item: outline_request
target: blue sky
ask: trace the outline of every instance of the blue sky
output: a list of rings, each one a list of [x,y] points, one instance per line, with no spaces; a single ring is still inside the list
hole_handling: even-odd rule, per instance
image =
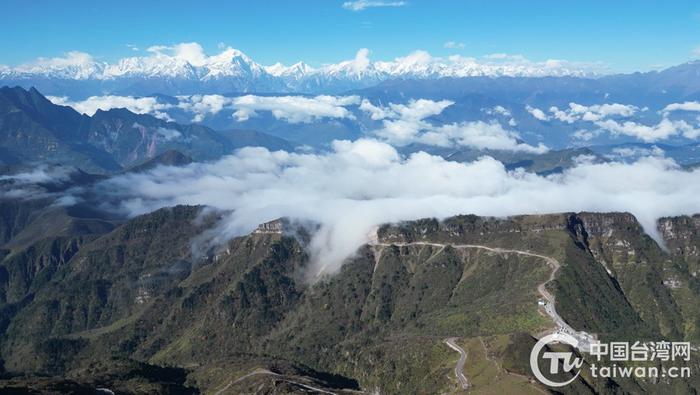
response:
[[[691,1],[591,1],[579,2],[557,1],[405,0],[403,6],[387,7],[369,7],[361,11],[353,11],[343,7],[344,0],[272,1],[109,1],[86,1],[4,0],[1,6],[5,17],[0,25],[0,64],[14,65],[30,61],[40,56],[53,57],[74,50],[86,52],[101,60],[109,61],[137,54],[127,44],[143,49],[153,45],[166,45],[194,41],[202,44],[208,53],[216,53],[219,42],[242,50],[260,63],[269,64],[279,61],[290,64],[301,59],[315,66],[352,58],[358,49],[365,47],[372,51],[371,59],[389,60],[421,48],[437,56],[452,54],[479,56],[494,53],[521,54],[533,60],[558,59],[605,63],[614,71],[647,70],[654,67],[674,65],[695,58],[694,52],[700,45],[700,3]],[[463,48],[443,48],[447,41],[463,44]]]

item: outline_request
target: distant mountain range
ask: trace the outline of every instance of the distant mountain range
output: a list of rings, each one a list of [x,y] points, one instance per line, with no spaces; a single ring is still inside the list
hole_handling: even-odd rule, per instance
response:
[[[529,104],[547,109],[551,104],[561,106],[573,102],[586,104],[621,103],[660,108],[670,103],[683,101],[700,100],[700,61],[693,61],[658,71],[641,73],[605,75],[594,78],[584,78],[570,75],[560,76],[545,76],[541,78],[506,76],[495,78],[487,76],[477,76],[469,78],[411,79],[387,80],[376,86],[350,91],[368,98],[390,102],[410,98],[443,99],[460,99],[468,96],[489,98],[495,100],[494,104],[505,105],[509,103]]]
[[[114,109],[107,111],[99,111],[92,116],[81,115],[70,107],[55,105],[35,89],[25,90],[19,87],[2,87],[0,93],[0,163],[6,166],[43,162],[56,163],[75,166],[87,171],[103,173],[119,171],[148,161],[169,150],[176,150],[196,160],[212,160],[244,146],[261,146],[274,150],[280,149],[293,150],[292,145],[280,138],[249,130],[231,130],[219,132],[198,124],[186,125],[163,121],[150,115],[135,114],[125,109]]]
[[[368,49],[359,50],[354,59],[314,68],[302,62],[287,67],[279,63],[264,67],[239,50],[228,48],[219,54],[189,60],[161,53],[145,56],[124,58],[114,63],[97,61],[87,54],[71,53],[67,59],[56,62],[46,60],[15,67],[0,66],[0,85],[34,86],[47,94],[60,94],[75,97],[103,93],[144,95],[154,93],[181,94],[239,92],[302,92],[306,93],[337,92],[368,87],[390,79],[414,79],[459,78],[480,76],[497,77],[591,76],[590,70],[578,65],[557,61],[534,63],[518,57],[478,60],[470,57],[452,56],[448,58],[436,58],[421,50],[392,61],[370,61]]]
[[[503,59],[479,59],[457,56],[437,59],[426,52],[418,51],[392,61],[370,61],[368,50],[360,50],[354,59],[315,68],[301,61],[289,67],[280,63],[264,67],[239,50],[229,48],[216,55],[187,60],[162,53],[156,53],[146,56],[123,58],[114,63],[98,61],[87,54],[71,53],[68,58],[57,61],[45,60],[14,67],[0,66],[0,85],[18,85],[28,88],[33,86],[49,95],[65,95],[75,98],[101,94],[144,95],[159,93],[172,95],[213,93],[256,92],[335,93],[370,87],[389,80],[432,80],[444,78],[461,79],[476,77],[509,77],[506,81],[516,78],[573,77],[574,85],[600,85],[615,91],[624,91],[631,94],[650,89],[658,92],[678,88],[688,94],[697,92],[700,87],[700,63],[692,62],[660,71],[615,75],[596,75],[593,68],[562,61],[536,63],[517,57],[507,57]]]
[[[158,164],[179,165],[201,161],[213,160],[246,146],[259,146],[274,150],[294,151],[298,143],[324,151],[333,139],[358,139],[365,131],[379,126],[354,106],[355,119],[329,120],[309,123],[291,124],[267,114],[242,122],[235,122],[230,110],[206,118],[203,124],[189,124],[188,114],[169,111],[175,122],[169,122],[148,114],[136,114],[120,107],[105,111],[99,110],[92,116],[80,114],[70,107],[54,104],[35,89],[2,87],[0,91],[0,171],[5,172],[42,163],[73,166],[94,174],[109,174],[135,169],[151,168]],[[519,121],[518,129],[536,131],[553,149],[544,154],[478,148],[474,147],[439,147],[416,143],[397,148],[404,156],[421,150],[456,162],[470,162],[486,154],[502,162],[509,169],[520,167],[539,174],[559,172],[574,165],[576,158],[583,155],[599,162],[611,160],[631,161],[648,155],[665,155],[683,166],[694,166],[700,162],[700,154],[697,141],[672,144],[634,142],[629,139],[597,139],[585,145],[567,145],[571,129],[577,125],[540,123],[513,104],[510,111]],[[459,84],[452,84],[454,91],[446,89],[445,96],[455,99],[456,105],[433,119],[440,123],[485,119],[484,107],[493,106],[498,100],[474,94],[460,97]],[[375,100],[394,100],[394,96],[402,94],[412,98],[413,88],[418,82],[387,85],[398,89],[377,93],[384,85],[359,92]],[[502,92],[494,91],[488,93],[502,98]],[[512,91],[514,96],[519,96],[517,85]],[[176,100],[159,96],[159,100]]]

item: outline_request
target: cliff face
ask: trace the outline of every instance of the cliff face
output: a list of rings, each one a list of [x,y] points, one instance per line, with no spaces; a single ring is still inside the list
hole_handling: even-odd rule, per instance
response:
[[[662,219],[659,227],[667,227],[669,253],[658,247],[629,213],[590,213],[494,218],[459,216],[442,221],[424,220],[382,226],[378,231],[378,244],[363,246],[336,275],[309,282],[305,270],[310,262],[303,245],[308,238],[287,234],[288,221],[273,221],[204,255],[193,254],[193,243],[212,225],[215,218],[203,221],[198,207],[179,207],[161,210],[132,220],[99,237],[56,246],[52,270],[14,294],[24,297],[2,301],[2,356],[7,370],[52,373],[82,381],[95,379],[84,369],[100,360],[102,372],[124,371],[125,361],[192,368],[188,380],[201,389],[219,389],[256,368],[270,369],[282,376],[260,376],[235,390],[246,391],[252,383],[276,391],[270,380],[311,383],[338,392],[340,388],[380,389],[384,393],[450,391],[451,353],[441,348],[445,337],[503,342],[495,363],[529,376],[521,345],[533,341],[531,336],[553,326],[549,318],[538,311],[538,286],[548,281],[552,269],[543,258],[498,250],[518,250],[555,258],[561,265],[555,281],[548,284],[563,318],[576,329],[589,331],[609,339],[698,339],[695,309],[700,299],[695,279],[688,267],[698,228],[698,222],[687,218]],[[3,270],[35,270],[42,261],[14,252],[0,263]],[[672,384],[631,383],[620,379],[614,384],[632,392],[640,388],[673,391]],[[611,391],[606,383],[580,381],[578,389],[595,388],[600,394]],[[19,282],[1,278],[6,287]],[[479,245],[497,250],[464,246]],[[114,358],[105,364],[104,355]]]
[[[457,216],[441,221],[434,219],[427,219],[401,223],[397,225],[385,225],[379,228],[378,232],[379,240],[383,242],[408,242],[424,240],[442,241],[448,243],[463,243],[483,241],[520,233],[533,234],[550,231],[564,231],[567,227],[567,214],[555,214],[554,215],[532,216],[516,216],[505,218],[480,217],[472,215]]]
[[[700,296],[697,277],[700,216],[659,219],[659,229],[669,251],[662,249],[644,230],[633,215],[626,213],[570,213],[561,215],[518,216],[506,218],[484,218],[473,216],[457,216],[441,222],[431,219],[384,226],[378,230],[379,241],[389,243],[406,243],[429,240],[447,243],[487,244],[547,253],[562,260],[564,268],[558,282],[563,304],[562,313],[583,328],[605,332],[618,332],[609,324],[615,315],[618,327],[636,328],[628,332],[633,333],[643,327],[650,333],[693,340],[700,339],[696,309],[693,302]],[[595,311],[586,320],[586,301],[598,301]],[[608,323],[601,319],[601,315],[609,316]]]
[[[688,270],[693,277],[697,277],[700,271],[700,215],[691,216],[669,217],[660,219],[658,228],[667,246],[670,253],[676,256],[682,257],[688,265]]]
[[[699,338],[700,334],[696,328],[696,308],[688,299],[697,299],[700,295],[688,275],[687,263],[676,254],[666,252],[652,239],[643,230],[634,217],[628,214],[603,215],[597,214],[579,214],[587,235],[587,248],[596,262],[603,266],[608,274],[617,284],[624,294],[626,299],[646,325],[662,336],[695,340]]]

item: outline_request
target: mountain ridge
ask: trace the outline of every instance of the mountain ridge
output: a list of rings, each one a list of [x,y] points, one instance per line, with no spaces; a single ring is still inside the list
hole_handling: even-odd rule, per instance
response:
[[[200,257],[192,257],[188,241],[208,227],[215,218],[201,215],[203,207],[179,206],[136,217],[75,246],[66,261],[56,260],[25,279],[21,259],[5,257],[0,266],[10,274],[0,285],[0,296],[9,297],[0,312],[8,323],[3,327],[2,357],[8,370],[56,375],[74,380],[94,382],[96,376],[85,367],[97,362],[95,357],[109,352],[116,359],[99,362],[111,373],[126,359],[156,366],[187,367],[188,384],[205,391],[227,389],[234,392],[269,382],[300,381],[284,375],[298,374],[282,367],[286,361],[329,374],[355,389],[390,393],[450,391],[453,353],[441,343],[446,335],[489,343],[506,341],[494,363],[529,377],[525,357],[511,348],[535,343],[532,334],[553,325],[538,313],[536,287],[549,276],[549,268],[539,258],[469,249],[450,248],[450,244],[474,244],[531,251],[553,257],[564,264],[549,291],[556,294],[558,312],[577,329],[595,332],[605,339],[652,338],[697,340],[700,333],[690,323],[696,320],[697,281],[683,268],[697,264],[697,254],[687,250],[688,234],[697,234],[698,219],[687,217],[664,218],[658,222],[676,248],[665,253],[644,232],[634,217],[624,213],[570,213],[493,218],[464,215],[441,220],[427,219],[383,225],[378,232],[382,246],[364,245],[335,275],[311,285],[297,275],[309,263],[302,240],[276,232],[255,232],[232,240]],[[571,387],[582,393],[614,393],[615,387],[630,391],[640,388],[655,392],[698,386],[693,380],[653,383],[616,378],[613,382],[582,377]],[[32,257],[51,253],[46,247],[36,243]],[[273,372],[253,379],[250,374],[261,369]],[[123,379],[114,373],[112,386],[124,386]],[[412,241],[443,243],[442,247]],[[284,393],[285,385],[271,393]],[[33,297],[22,303],[28,291]],[[194,325],[191,316],[200,317]]]
[[[14,155],[6,157],[0,151],[0,159],[7,163],[22,162],[26,163],[45,162],[76,166],[91,172],[115,172],[149,160],[169,150],[176,150],[198,161],[213,160],[244,146],[263,146],[273,150],[283,149],[292,150],[293,146],[283,139],[255,131],[237,130],[218,132],[199,124],[179,124],[163,120],[147,114],[137,114],[123,108],[115,108],[105,111],[99,110],[92,116],[80,114],[70,107],[57,105],[48,100],[35,87],[25,91],[22,87],[1,87],[0,92],[0,145]]]

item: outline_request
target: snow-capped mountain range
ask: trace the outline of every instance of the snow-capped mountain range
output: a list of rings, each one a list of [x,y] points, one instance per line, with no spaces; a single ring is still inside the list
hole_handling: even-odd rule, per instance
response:
[[[49,94],[58,83],[65,91],[73,86],[86,85],[99,89],[101,93],[120,93],[143,94],[158,92],[172,94],[222,92],[336,92],[367,87],[389,79],[428,79],[445,77],[500,76],[527,77],[558,76],[587,76],[595,73],[600,66],[553,60],[533,62],[519,56],[495,55],[478,59],[459,56],[444,58],[434,57],[422,50],[390,61],[370,61],[368,49],[360,49],[353,59],[316,68],[300,62],[288,67],[280,63],[264,67],[239,50],[228,47],[216,55],[207,56],[200,45],[195,43],[184,43],[173,46],[156,46],[149,48],[147,55],[123,58],[114,63],[102,62],[85,53],[71,52],[60,58],[41,58],[34,62],[13,67],[0,66],[0,85],[32,83],[43,87]]]

